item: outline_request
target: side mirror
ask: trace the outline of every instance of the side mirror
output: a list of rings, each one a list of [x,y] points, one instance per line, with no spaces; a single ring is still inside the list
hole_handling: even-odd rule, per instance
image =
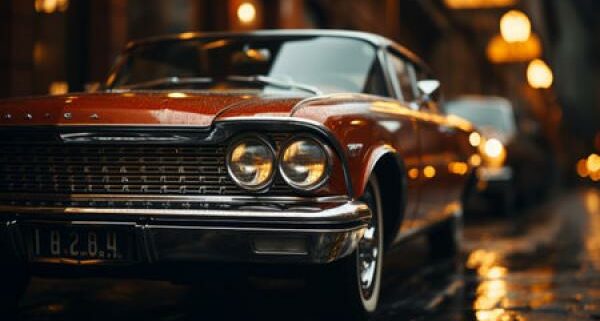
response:
[[[430,79],[424,79],[426,80],[421,80],[417,82],[417,85],[420,91],[426,96],[430,96],[440,87],[440,83],[438,80]]]

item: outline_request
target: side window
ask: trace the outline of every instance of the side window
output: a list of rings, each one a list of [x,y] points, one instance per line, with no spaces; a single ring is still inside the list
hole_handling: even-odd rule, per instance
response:
[[[402,99],[406,102],[411,102],[416,100],[416,92],[413,84],[414,70],[411,64],[396,55],[390,54],[389,59],[391,66],[395,72],[398,86],[400,90],[402,95]]]
[[[378,59],[376,60],[371,68],[368,78],[363,91],[365,93],[375,95],[388,97],[390,96],[387,89],[384,77],[381,66]]]

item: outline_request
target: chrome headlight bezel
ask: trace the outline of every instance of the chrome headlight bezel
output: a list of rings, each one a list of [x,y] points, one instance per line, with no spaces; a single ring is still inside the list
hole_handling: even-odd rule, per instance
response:
[[[237,186],[247,191],[258,192],[266,190],[272,185],[277,169],[277,154],[272,144],[266,139],[260,135],[248,134],[236,138],[228,145],[226,156],[226,167],[229,176]],[[249,141],[253,141],[265,146],[270,154],[271,162],[271,170],[267,179],[259,185],[250,185],[244,182],[237,177],[232,170],[231,157],[233,152],[237,146],[244,142],[248,142]]]
[[[279,174],[286,183],[287,184],[294,189],[301,192],[308,192],[316,190],[320,188],[327,183],[331,175],[332,163],[332,152],[328,145],[324,143],[318,138],[308,135],[303,135],[301,136],[295,136],[289,139],[283,144],[281,146],[278,159],[278,168]],[[300,185],[288,177],[283,168],[284,160],[284,156],[287,150],[291,145],[301,141],[307,141],[313,143],[323,151],[325,162],[324,170],[322,176],[314,183],[310,185]]]

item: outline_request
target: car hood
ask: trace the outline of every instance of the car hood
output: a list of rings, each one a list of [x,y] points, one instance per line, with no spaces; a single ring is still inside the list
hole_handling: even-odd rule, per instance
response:
[[[241,116],[289,116],[294,107],[304,98],[296,96],[285,97],[246,93],[223,93],[207,92],[197,93],[128,92],[124,93],[88,93],[14,99],[0,101],[0,125],[76,125],[111,126],[125,125],[148,126],[186,126],[209,127],[216,119]]]

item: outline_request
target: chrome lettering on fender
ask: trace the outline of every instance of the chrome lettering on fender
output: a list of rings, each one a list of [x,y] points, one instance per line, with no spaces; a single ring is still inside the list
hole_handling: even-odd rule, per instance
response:
[[[359,155],[363,147],[363,144],[359,143],[354,143],[352,144],[348,144],[347,147],[349,156],[354,157]]]

